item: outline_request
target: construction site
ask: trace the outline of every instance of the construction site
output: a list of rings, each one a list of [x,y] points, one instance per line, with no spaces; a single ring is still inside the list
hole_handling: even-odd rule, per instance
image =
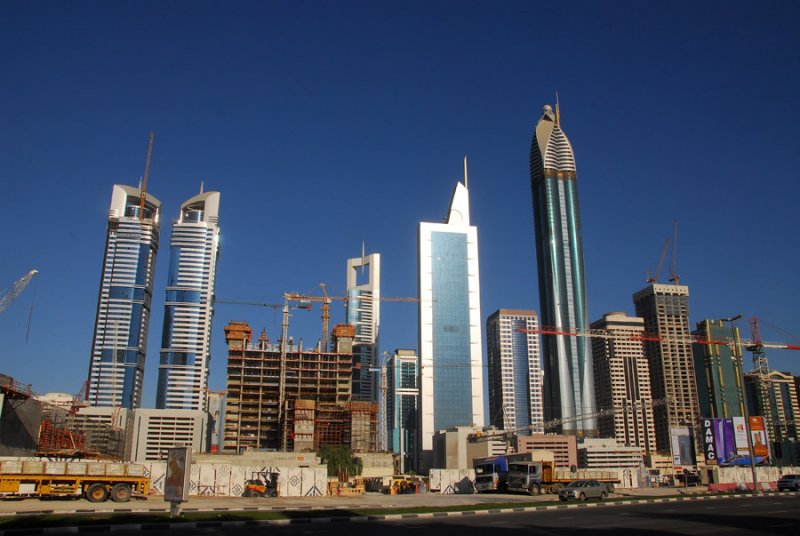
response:
[[[356,452],[376,451],[378,443],[378,404],[352,400],[353,357],[352,353],[355,330],[351,324],[338,324],[332,329],[330,351],[322,340],[313,348],[306,349],[291,338],[272,343],[263,330],[255,344],[252,343],[252,330],[247,322],[232,321],[224,328],[228,346],[227,393],[223,442],[223,453],[240,453],[250,451],[274,451],[311,452],[325,446],[347,446]]]

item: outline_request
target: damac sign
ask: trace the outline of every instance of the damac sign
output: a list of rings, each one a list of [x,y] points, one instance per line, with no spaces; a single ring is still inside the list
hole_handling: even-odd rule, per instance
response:
[[[714,424],[712,419],[701,419],[702,423],[702,427],[704,450],[707,465],[708,464],[717,464],[717,451],[714,433]]]

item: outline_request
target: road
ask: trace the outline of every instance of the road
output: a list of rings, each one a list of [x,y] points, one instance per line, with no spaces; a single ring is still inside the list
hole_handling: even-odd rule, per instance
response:
[[[115,535],[135,535],[146,529],[147,534],[172,536],[217,534],[221,532],[236,536],[250,536],[261,534],[272,536],[325,536],[347,532],[348,536],[405,536],[418,531],[436,531],[442,534],[458,534],[462,536],[509,536],[513,534],[542,535],[620,536],[637,535],[689,535],[718,536],[748,534],[795,534],[800,524],[800,494],[772,494],[762,496],[631,504],[597,503],[561,505],[554,509],[525,512],[466,514],[439,514],[382,520],[296,522],[288,525],[260,525],[256,522],[198,524],[187,527],[175,526],[113,527]]]

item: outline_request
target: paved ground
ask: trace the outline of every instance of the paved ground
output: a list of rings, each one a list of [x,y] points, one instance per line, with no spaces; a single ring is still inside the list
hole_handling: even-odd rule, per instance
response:
[[[413,495],[387,495],[376,493],[367,493],[363,495],[344,497],[340,496],[275,498],[210,497],[193,497],[181,506],[184,511],[245,510],[290,510],[329,509],[398,508],[416,506],[447,506],[504,503],[558,502],[556,495],[547,495],[535,497],[518,494],[469,494],[447,495],[428,493]],[[40,500],[36,499],[10,500],[0,500],[0,516],[37,513],[72,512],[92,512],[125,511],[130,512],[169,511],[169,503],[165,502],[162,496],[151,496],[145,499],[135,499],[127,503],[91,503],[83,499]],[[611,497],[660,497],[679,494],[694,494],[708,491],[706,487],[680,488],[618,489]]]

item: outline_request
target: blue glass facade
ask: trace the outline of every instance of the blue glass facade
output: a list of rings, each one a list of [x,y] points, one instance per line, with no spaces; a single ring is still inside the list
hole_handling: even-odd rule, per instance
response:
[[[511,320],[512,330],[513,377],[514,397],[515,423],[517,428],[529,427],[531,423],[530,410],[531,406],[529,361],[531,357],[528,351],[528,334],[520,331],[527,328],[527,322],[523,319]]]
[[[467,249],[467,236],[462,233],[431,232],[433,320],[433,356],[434,363],[433,380],[434,406],[436,410],[434,417],[434,428],[440,429],[471,424],[473,420],[471,384],[471,373]]]

